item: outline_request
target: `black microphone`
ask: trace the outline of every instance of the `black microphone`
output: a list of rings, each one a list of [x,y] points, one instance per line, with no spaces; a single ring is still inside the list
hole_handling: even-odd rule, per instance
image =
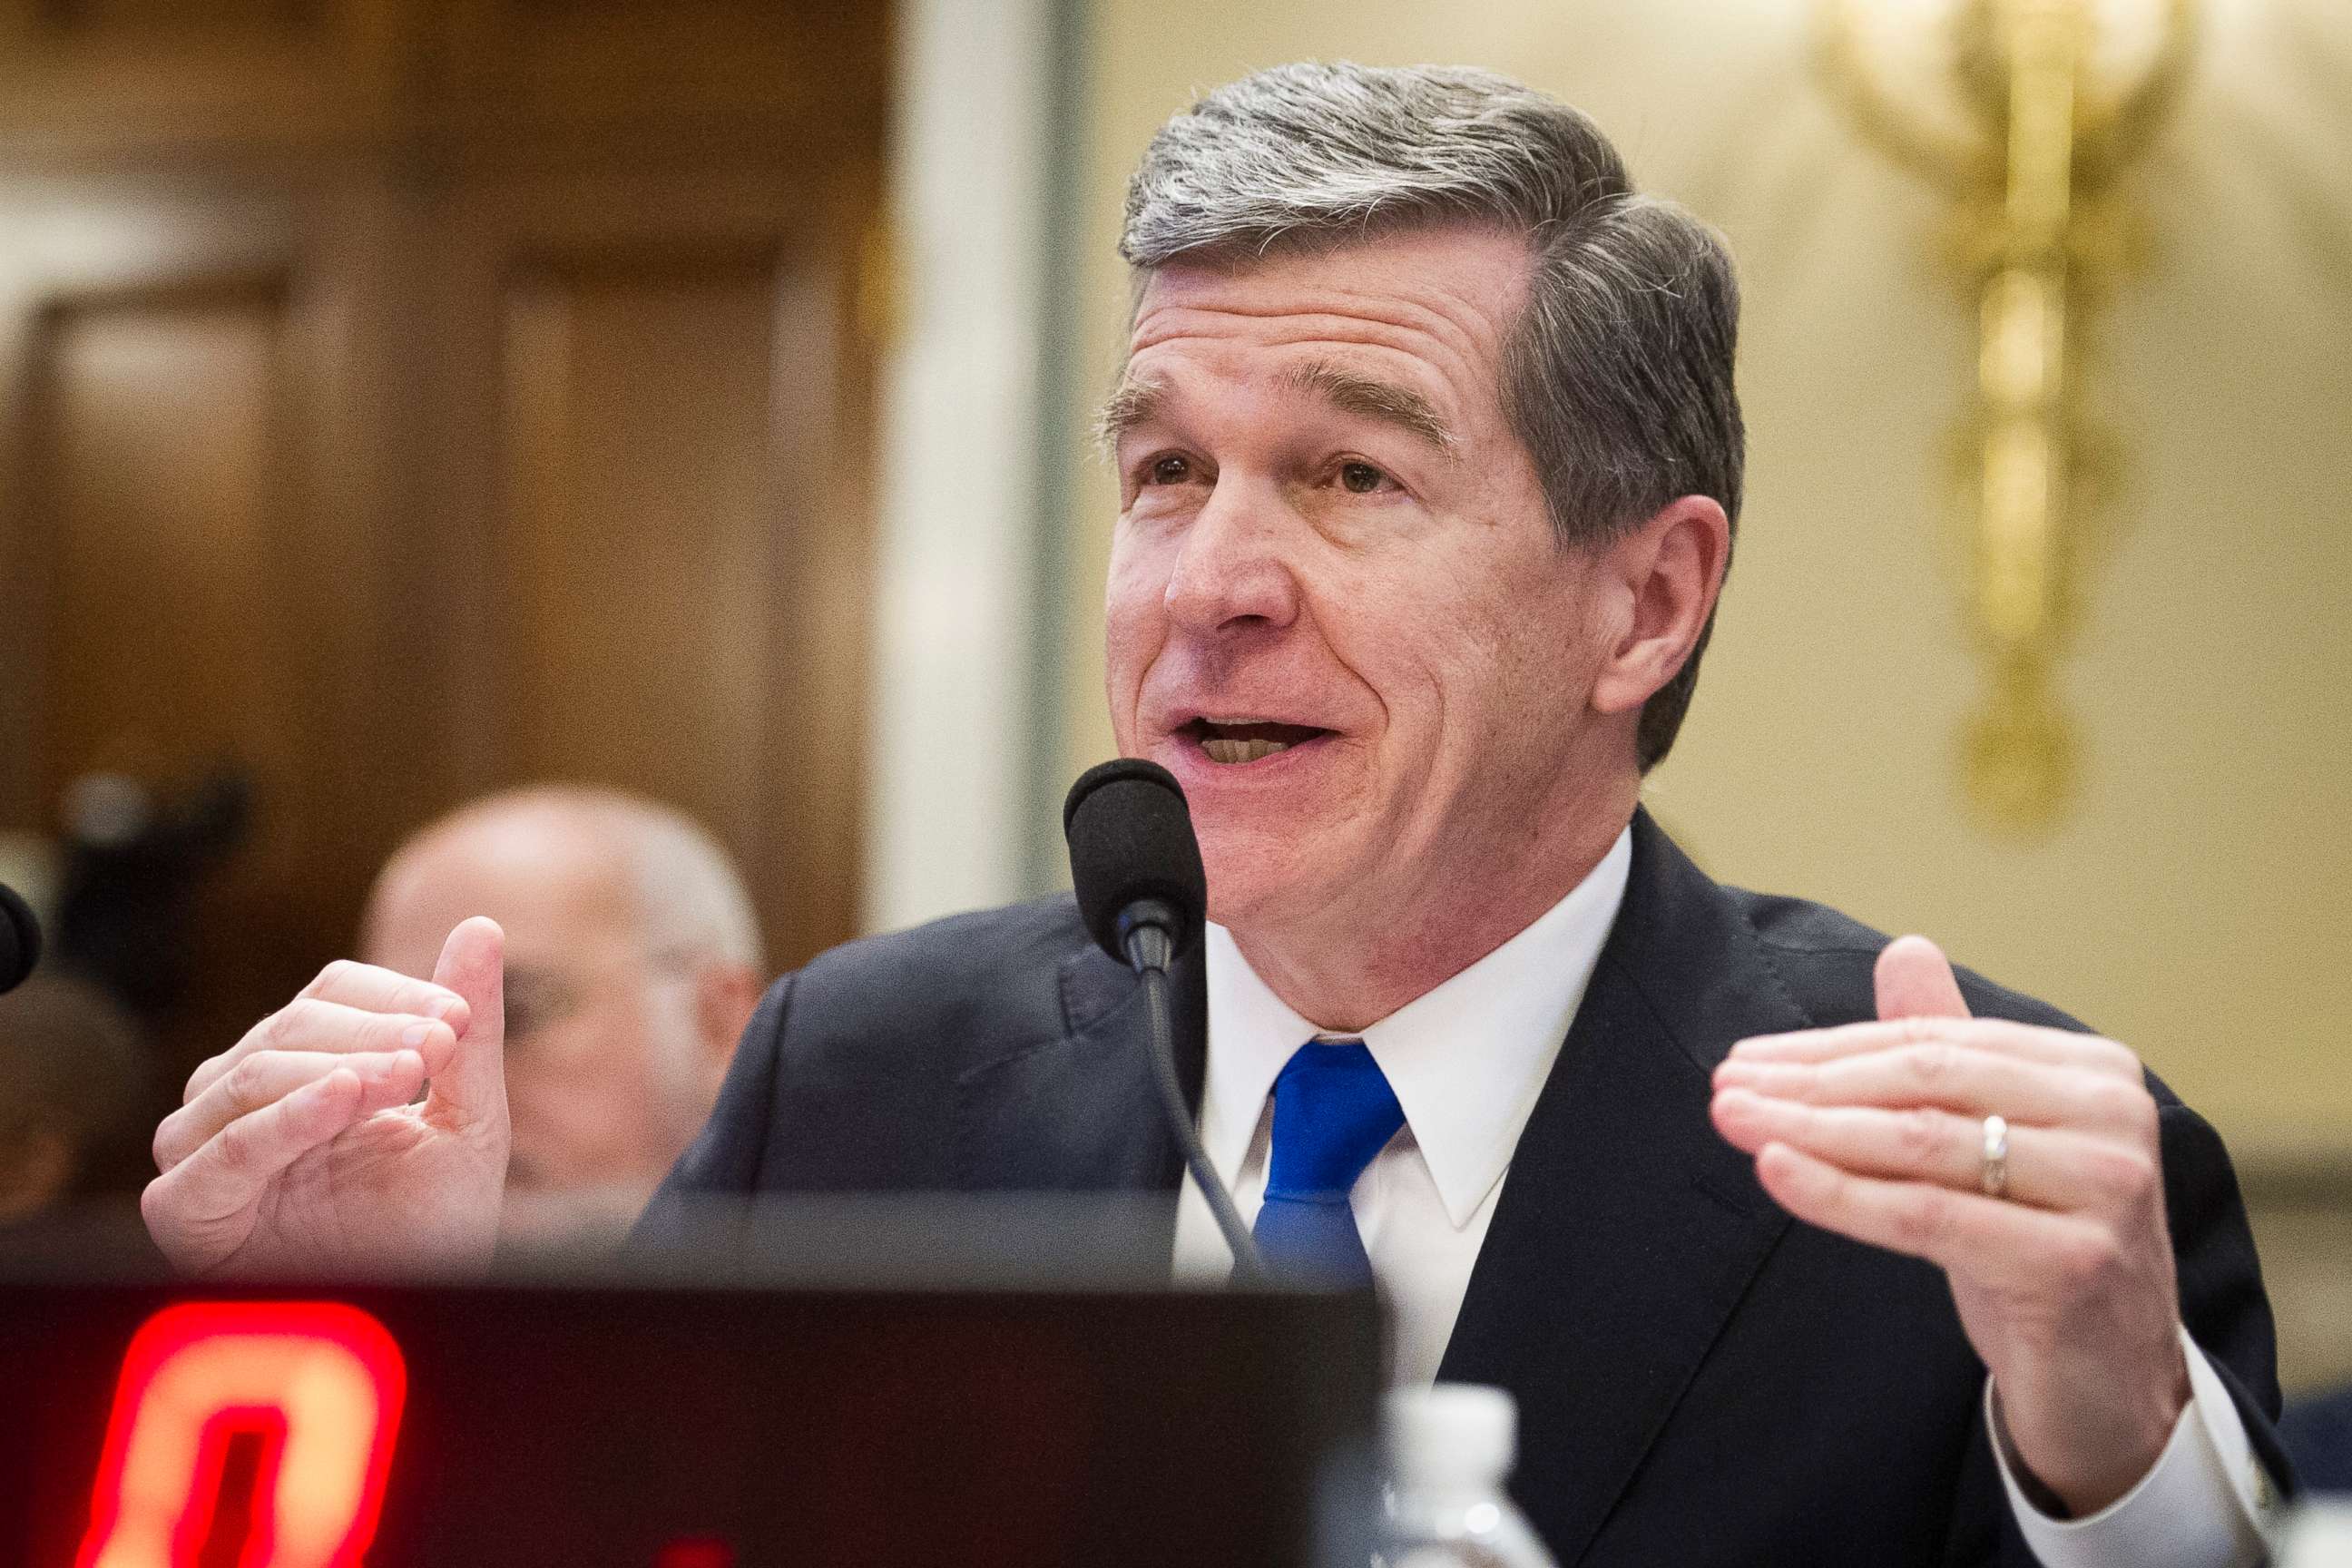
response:
[[[0,883],[0,993],[5,993],[26,979],[34,970],[42,953],[42,937],[39,925],[27,903],[11,889]]]
[[[1205,875],[1182,791],[1167,769],[1141,759],[1118,759],[1091,768],[1074,784],[1065,802],[1064,820],[1077,903],[1090,934],[1114,959],[1141,970],[1147,964],[1163,970],[1197,941],[1203,926],[1206,898]]]
[[[1200,940],[1206,911],[1205,875],[1182,790],[1166,768],[1141,759],[1119,759],[1088,769],[1073,785],[1065,802],[1064,820],[1076,900],[1087,929],[1107,953],[1137,971],[1144,982],[1150,1016],[1152,1063],[1164,1118],[1234,1258],[1236,1278],[1262,1281],[1265,1270],[1252,1237],[1202,1150],[1174,1064],[1166,970]]]

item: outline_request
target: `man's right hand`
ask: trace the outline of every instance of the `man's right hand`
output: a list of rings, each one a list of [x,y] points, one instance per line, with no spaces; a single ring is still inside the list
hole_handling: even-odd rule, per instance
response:
[[[478,917],[451,931],[430,983],[352,962],[333,963],[294,1000],[191,1076],[181,1108],[161,1123],[153,1146],[161,1174],[144,1191],[142,1209],[152,1237],[176,1268],[199,1275],[473,1268],[488,1261],[496,1241],[509,1142],[503,1066],[502,931]]]

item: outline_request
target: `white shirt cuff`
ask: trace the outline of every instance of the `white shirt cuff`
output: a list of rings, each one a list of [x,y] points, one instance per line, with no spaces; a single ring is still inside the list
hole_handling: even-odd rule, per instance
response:
[[[2021,1461],[2014,1455],[1991,1379],[1986,1384],[1987,1418],[1999,1467],[2011,1509],[2029,1547],[2047,1568],[2249,1568],[2266,1561],[2260,1522],[2275,1502],[2272,1483],[2258,1461],[2229,1391],[2184,1329],[2182,1338],[2192,1394],[2156,1465],[2131,1490],[2099,1512],[2079,1520],[2057,1520],[2039,1510],[2017,1480]]]

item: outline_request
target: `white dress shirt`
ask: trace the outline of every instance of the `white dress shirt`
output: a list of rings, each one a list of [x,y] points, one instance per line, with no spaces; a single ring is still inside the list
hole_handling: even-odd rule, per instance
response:
[[[1292,1054],[1310,1039],[1362,1039],[1396,1093],[1406,1122],[1351,1189],[1350,1205],[1372,1268],[1393,1317],[1392,1379],[1400,1384],[1429,1383],[1440,1365],[1516,1146],[1573,1021],[1624,894],[1632,858],[1630,828],[1577,889],[1485,958],[1357,1035],[1325,1032],[1290,1009],[1253,971],[1225,928],[1206,928],[1208,1050],[1199,1131],[1206,1152],[1247,1223],[1262,1205],[1271,1131],[1273,1082]],[[2249,1568],[2263,1559],[2256,1521],[2270,1492],[2232,1402],[2193,1343],[2187,1345],[2193,1395],[2160,1459],[2135,1489],[2096,1516],[2061,1521],[2042,1513],[2020,1489],[1989,1379],[1987,1393],[2000,1470],[2028,1543],[2050,1568]],[[1174,1261],[1181,1278],[1222,1280],[1233,1262],[1204,1199],[1187,1183],[1180,1200]]]

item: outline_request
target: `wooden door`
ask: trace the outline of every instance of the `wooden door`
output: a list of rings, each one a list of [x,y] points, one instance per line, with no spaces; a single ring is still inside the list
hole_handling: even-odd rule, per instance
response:
[[[160,1025],[174,1072],[220,1047],[351,942],[359,902],[383,856],[427,817],[485,790],[548,778],[621,784],[677,803],[708,822],[741,859],[780,964],[850,935],[856,906],[873,347],[858,325],[859,260],[879,216],[885,35],[870,9],[706,3],[654,27],[647,8],[582,0],[247,0],[194,9],[152,0],[0,0],[0,827],[51,832],[76,782],[110,773],[165,790],[226,765],[253,783],[253,832],[203,883],[183,933],[192,986]]]

